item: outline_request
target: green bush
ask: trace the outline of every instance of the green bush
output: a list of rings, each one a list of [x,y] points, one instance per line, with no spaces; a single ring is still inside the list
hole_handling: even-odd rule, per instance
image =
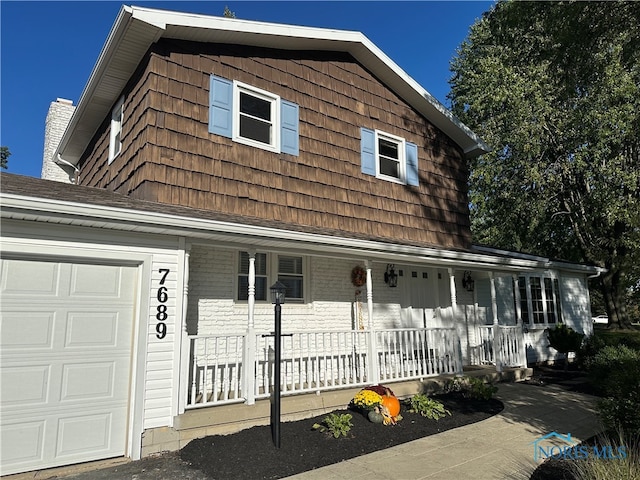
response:
[[[594,356],[589,358],[586,365],[589,376],[594,386],[599,392],[605,396],[622,396],[640,389],[640,350],[632,349],[624,345],[617,346],[606,346],[600,349]]]
[[[341,414],[331,413],[322,420],[324,421],[320,424],[317,423],[313,425],[313,428],[326,433],[330,434],[335,438],[339,438],[341,435],[346,437],[348,433],[353,425],[351,421],[353,415],[349,414]]]
[[[632,349],[624,345],[616,346],[606,346],[602,348],[592,357],[587,360],[586,365],[592,384],[605,398],[599,402],[598,411],[607,429],[615,429],[620,426],[624,431],[634,434],[640,434],[640,350]]]
[[[444,392],[461,392],[464,397],[485,400],[490,400],[498,390],[498,388],[490,383],[486,383],[481,379],[477,377],[468,377],[457,377],[447,382],[444,387]]]
[[[447,415],[451,415],[451,412],[447,410],[441,402],[430,398],[424,394],[415,394],[410,400],[410,407],[409,412],[414,413],[418,413],[422,416],[430,419],[437,420]]]

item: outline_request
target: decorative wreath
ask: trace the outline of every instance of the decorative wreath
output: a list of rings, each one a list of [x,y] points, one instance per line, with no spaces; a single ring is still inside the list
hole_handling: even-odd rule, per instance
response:
[[[357,287],[363,286],[366,282],[366,272],[361,266],[357,266],[352,269],[351,275],[351,280],[353,285]]]

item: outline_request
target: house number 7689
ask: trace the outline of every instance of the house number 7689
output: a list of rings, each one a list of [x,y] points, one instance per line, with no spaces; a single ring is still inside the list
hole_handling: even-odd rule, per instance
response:
[[[167,326],[165,322],[168,317],[166,301],[168,301],[168,289],[164,284],[169,273],[170,273],[170,269],[164,269],[160,268],[158,272],[162,275],[159,283],[160,285],[157,291],[157,299],[158,303],[157,307],[156,318],[157,322],[156,327],[156,336],[159,340],[165,338],[167,331]]]

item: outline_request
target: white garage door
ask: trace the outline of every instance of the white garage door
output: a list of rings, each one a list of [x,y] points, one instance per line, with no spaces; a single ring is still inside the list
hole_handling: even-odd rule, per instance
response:
[[[8,474],[98,459],[124,455],[126,451],[134,308],[137,294],[136,267],[8,259],[1,259],[0,350],[0,444],[1,474]]]

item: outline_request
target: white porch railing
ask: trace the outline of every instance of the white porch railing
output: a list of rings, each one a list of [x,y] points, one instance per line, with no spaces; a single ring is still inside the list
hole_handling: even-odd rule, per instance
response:
[[[384,330],[375,332],[375,344],[371,344],[372,336],[370,331],[351,330],[326,332],[296,332],[282,336],[281,395],[345,388],[390,381],[414,379],[462,372],[462,361],[458,337],[454,329],[415,329]],[[194,335],[188,337],[190,351],[189,388],[186,407],[191,408],[244,401],[247,397],[262,398],[270,396],[273,384],[273,356],[274,336],[257,333],[254,369],[243,369],[245,335],[215,336]],[[375,346],[376,369],[370,362],[372,346]],[[254,391],[243,391],[244,384]],[[243,378],[248,372],[252,379]]]
[[[485,325],[483,326],[478,326],[478,338],[480,358],[480,364],[492,364],[496,365],[496,350],[497,352],[497,358],[501,366],[510,367],[526,366],[526,360],[522,330],[521,326],[498,326],[498,337],[494,338],[494,325]]]

